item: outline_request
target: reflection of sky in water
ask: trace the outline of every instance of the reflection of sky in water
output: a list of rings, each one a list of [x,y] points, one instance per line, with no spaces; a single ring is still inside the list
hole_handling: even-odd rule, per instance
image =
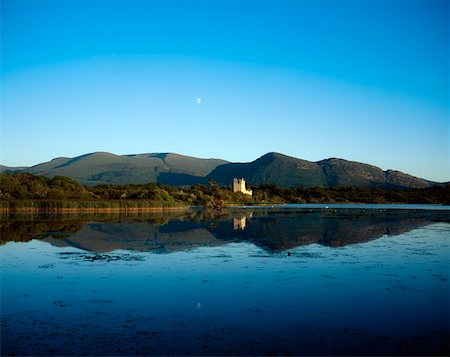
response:
[[[332,248],[316,244],[307,245],[276,253],[269,253],[251,243],[242,242],[163,254],[120,251],[99,255],[70,247],[56,248],[47,243],[35,240],[25,243],[8,243],[0,248],[2,263],[2,314],[7,317],[2,326],[2,339],[8,348],[18,340],[34,333],[41,337],[47,336],[42,320],[54,327],[65,330],[53,343],[66,343],[69,352],[82,353],[76,341],[84,333],[94,334],[100,328],[106,336],[133,334],[143,334],[141,351],[132,340],[137,351],[162,352],[172,349],[174,353],[243,352],[247,343],[248,352],[264,353],[270,350],[256,348],[251,333],[234,336],[232,331],[259,331],[257,336],[278,336],[278,347],[272,352],[318,352],[332,353],[334,346],[313,347],[318,333],[340,333],[348,342],[339,342],[345,353],[361,352],[365,354],[378,351],[390,353],[409,350],[405,341],[416,339],[433,341],[435,348],[441,348],[448,335],[448,269],[450,224],[436,223],[396,236],[387,236],[365,243]],[[355,347],[355,331],[360,331],[359,340],[379,336],[377,346]],[[156,336],[172,344],[168,347],[159,341],[160,350],[144,345]],[[89,345],[89,336],[82,347],[91,352],[103,344]],[[203,350],[198,350],[192,339],[205,338]],[[309,336],[310,340],[298,341],[299,336]],[[173,340],[173,334],[180,335],[182,340]],[[119,343],[124,349],[128,342],[123,340]],[[227,338],[234,342],[224,346]],[[292,340],[281,339],[290,336]],[[258,338],[263,346],[265,341]]]

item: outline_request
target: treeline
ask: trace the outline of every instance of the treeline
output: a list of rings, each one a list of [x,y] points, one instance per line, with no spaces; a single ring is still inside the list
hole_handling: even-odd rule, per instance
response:
[[[379,203],[377,204],[390,203],[421,204],[437,204],[450,205],[450,185],[445,185],[435,186],[427,188],[402,189],[355,186],[347,186],[331,188],[316,187],[310,188],[294,187],[296,188],[281,188],[274,185],[262,185],[257,188],[258,194],[264,197],[270,197],[274,200],[292,203]]]
[[[196,206],[221,207],[227,203],[244,204],[251,204],[255,201],[252,198],[240,193],[233,193],[228,189],[219,187],[213,183],[207,186],[203,185],[196,185],[181,188],[155,183],[137,185],[133,184],[121,185],[107,185],[85,186],[70,178],[61,176],[50,178],[24,173],[1,173],[0,178],[0,208],[7,209],[27,209],[32,210],[37,209],[48,210],[93,209],[138,209],[164,207]]]
[[[51,178],[24,173],[9,174],[4,172],[0,177],[0,195],[1,207],[11,209],[28,207],[32,210],[38,208],[45,210],[79,208],[108,209],[139,209],[155,207],[202,206],[219,208],[230,204],[241,205],[270,204],[283,203],[331,203],[335,202],[344,203],[356,202],[365,203],[411,203],[434,204],[450,204],[450,185],[444,185],[427,188],[413,189],[390,189],[371,187],[348,187],[326,188],[321,187],[307,188],[298,187],[290,188],[282,188],[275,185],[263,185],[252,187],[254,195],[250,196],[239,193],[233,193],[229,187],[222,187],[212,181],[207,185],[194,185],[180,188],[156,183],[152,183],[137,185],[107,185],[85,186],[70,178],[59,176]]]

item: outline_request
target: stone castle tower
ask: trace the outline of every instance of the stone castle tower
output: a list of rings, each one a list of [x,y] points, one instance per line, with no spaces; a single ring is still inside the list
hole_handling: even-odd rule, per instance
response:
[[[238,178],[234,178],[233,183],[233,192],[241,192],[245,194],[252,195],[252,190],[247,190],[245,185],[245,181],[243,178],[239,179]]]

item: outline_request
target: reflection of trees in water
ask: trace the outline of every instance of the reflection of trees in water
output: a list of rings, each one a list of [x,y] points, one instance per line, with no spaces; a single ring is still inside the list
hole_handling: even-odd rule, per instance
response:
[[[396,235],[436,222],[450,222],[450,214],[446,211],[434,211],[388,210],[384,211],[351,209],[335,210],[283,210],[249,209],[216,211],[196,210],[177,212],[130,213],[96,214],[24,215],[0,219],[0,231],[2,243],[9,241],[27,241],[33,238],[44,239],[53,244],[57,243],[54,239],[66,245],[72,245],[83,249],[104,252],[118,249],[164,251],[171,251],[204,245],[208,246],[222,244],[231,241],[249,241],[269,251],[279,251],[313,243],[336,247],[369,241],[385,235]]]
[[[78,221],[34,221],[12,220],[10,221],[0,221],[0,236],[1,238],[0,243],[4,244],[9,241],[22,242],[26,242],[34,238],[39,239],[47,238],[50,234],[60,239],[65,238],[80,230],[84,226],[84,222]]]
[[[39,221],[35,222],[31,221],[18,221],[2,221],[0,224],[0,236],[1,238],[0,243],[4,244],[11,241],[18,242],[27,242],[34,238],[39,239],[48,237],[49,235],[53,235],[58,238],[65,238],[80,230],[83,227],[84,223],[79,221],[70,222],[66,221],[62,222],[48,221],[47,222]]]
[[[14,215],[8,214],[0,217],[0,229],[1,245],[9,241],[26,242],[32,239],[42,239],[51,236],[60,239],[65,238],[81,230],[87,224],[91,222],[110,222],[110,223],[127,221],[138,222],[149,222],[157,226],[165,225],[172,220],[186,215],[186,212],[167,211],[169,212],[144,212],[128,213],[124,212],[102,213],[55,213],[57,214],[39,213],[22,214]]]

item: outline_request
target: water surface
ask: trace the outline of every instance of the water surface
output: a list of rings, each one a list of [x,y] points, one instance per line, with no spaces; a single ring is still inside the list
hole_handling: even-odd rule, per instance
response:
[[[13,355],[212,355],[287,355],[418,355],[447,354],[449,341],[448,266],[450,247],[450,211],[441,209],[382,207],[321,205],[317,207],[234,209],[219,213],[196,211],[162,214],[114,215],[8,216],[1,219],[1,318],[1,354]]]

